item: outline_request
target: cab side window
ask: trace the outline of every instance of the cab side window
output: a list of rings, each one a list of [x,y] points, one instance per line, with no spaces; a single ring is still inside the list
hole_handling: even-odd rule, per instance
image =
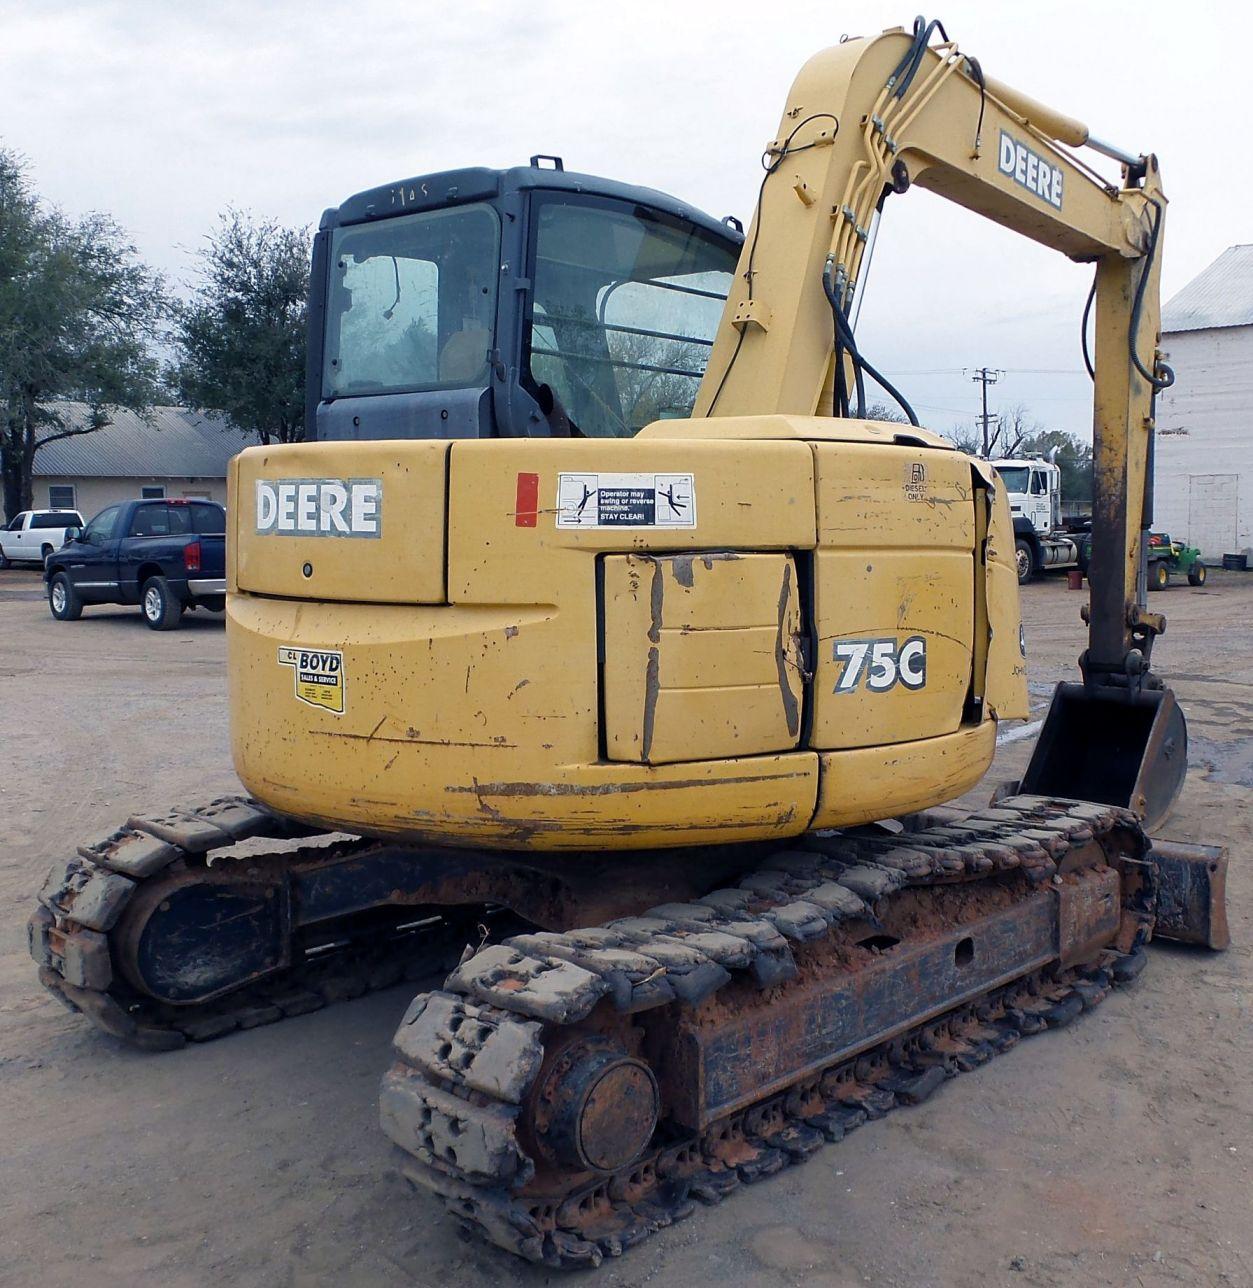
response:
[[[136,509],[131,521],[129,537],[148,537],[167,534],[168,528],[165,517],[165,507],[157,505],[145,505]]]
[[[93,518],[84,531],[84,539],[89,545],[102,546],[112,539],[120,513],[120,506],[111,506],[102,511]]]
[[[1030,490],[1032,495],[1044,495],[1046,491],[1044,476],[1042,472],[1034,469],[1031,474],[1031,479]]]
[[[191,531],[190,507],[186,505],[145,504],[137,509],[132,520],[130,535],[136,537],[150,537],[187,534]]]

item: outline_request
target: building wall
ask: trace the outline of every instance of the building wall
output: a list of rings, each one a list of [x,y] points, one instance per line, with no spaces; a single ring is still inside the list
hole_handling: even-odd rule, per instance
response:
[[[222,478],[87,478],[79,476],[37,476],[33,479],[35,507],[42,508],[51,506],[50,488],[59,485],[74,485],[77,507],[86,521],[106,506],[122,501],[141,498],[143,486],[164,486],[166,497],[201,495],[226,504],[226,480]]]
[[[1176,373],[1176,384],[1159,396],[1157,414],[1154,527],[1199,547],[1206,559],[1217,562],[1224,553],[1253,553],[1253,325],[1164,334],[1162,347]]]

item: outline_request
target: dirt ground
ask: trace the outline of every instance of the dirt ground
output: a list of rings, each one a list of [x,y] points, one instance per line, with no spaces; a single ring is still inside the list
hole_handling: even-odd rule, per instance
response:
[[[49,864],[132,812],[235,790],[228,749],[221,619],[194,613],[180,633],[150,633],[134,610],[91,609],[77,625],[50,619],[36,573],[0,572],[0,1213],[0,1284],[284,1285],[533,1284],[560,1278],[461,1240],[432,1200],[408,1192],[376,1123],[376,1088],[409,987],[171,1054],[148,1056],[125,1050],[64,1011],[38,987],[25,944],[25,920]],[[1253,579],[1217,572],[1204,590],[1180,586],[1153,600],[1171,616],[1155,662],[1176,689],[1191,722],[1193,771],[1167,835],[1230,844],[1232,948],[1225,954],[1158,948],[1141,980],[1068,1029],[1027,1041],[984,1069],[948,1084],[929,1102],[870,1125],[810,1160],[666,1231],[597,1273],[597,1285],[748,1283],[771,1285],[1100,1284],[1253,1284],[1253,952],[1253,872],[1248,839],[1253,807]],[[1033,700],[1042,710],[1054,681],[1071,674],[1083,641],[1078,595],[1053,579],[1024,593]],[[1002,747],[993,777],[1011,776],[1027,762],[1029,738]]]

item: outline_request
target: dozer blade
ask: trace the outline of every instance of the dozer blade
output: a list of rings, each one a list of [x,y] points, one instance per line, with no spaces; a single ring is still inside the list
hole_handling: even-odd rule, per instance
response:
[[[1080,683],[1059,683],[1020,789],[1024,793],[1082,800],[1128,808],[1140,816],[1146,831],[1153,832],[1167,817],[1182,787],[1187,765],[1187,732],[1185,719],[1171,689],[1143,690],[1135,694],[1112,691],[1089,691]]]
[[[1221,950],[1229,947],[1230,939],[1226,910],[1226,880],[1228,857],[1226,847],[1194,844],[1154,838],[1146,861],[1152,865],[1156,888],[1155,937]]]

